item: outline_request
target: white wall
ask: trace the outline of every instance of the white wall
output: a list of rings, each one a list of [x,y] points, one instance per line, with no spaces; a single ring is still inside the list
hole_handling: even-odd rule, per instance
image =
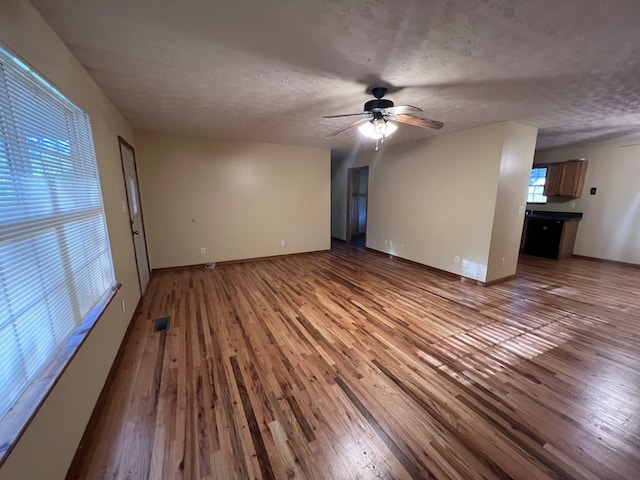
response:
[[[436,137],[432,139],[394,146],[384,145],[375,153],[371,144],[362,143],[362,152],[332,161],[332,236],[345,239],[346,189],[347,169],[369,164],[369,198],[367,241],[368,247],[481,281],[486,281],[495,215],[500,215],[499,230],[509,232],[508,241],[500,249],[500,253],[516,251],[520,236],[511,234],[522,227],[523,215],[518,215],[518,204],[524,204],[528,174],[531,167],[536,129],[511,123],[501,123]],[[499,200],[513,202],[508,208],[509,220],[502,219],[503,209],[496,207],[500,182],[515,178],[514,192],[506,187]],[[505,277],[515,272],[515,261],[502,269]],[[506,163],[502,166],[504,151]]]
[[[26,0],[9,0],[0,2],[0,41],[55,85],[71,100],[90,115],[116,275],[123,286],[92,331],[0,470],[0,480],[27,480],[64,478],[132,315],[132,310],[140,298],[134,254],[127,214],[121,210],[121,201],[126,199],[117,139],[118,134],[133,144],[133,134],[128,124],[39,14]],[[125,314],[120,311],[120,302],[123,298],[130,309]]]
[[[330,150],[326,149],[223,140],[208,138],[136,132],[138,171],[152,269],[330,249]],[[202,246],[207,250],[205,256],[200,253]]]
[[[499,179],[494,216],[486,281],[490,282],[514,274],[517,268],[519,249],[524,219],[522,211],[526,203],[526,196],[534,154],[537,137],[537,128],[515,123],[509,122],[503,124],[505,131],[502,156],[499,173]]]
[[[534,163],[549,163],[584,157],[589,162],[587,170],[582,198],[543,205],[531,204],[527,207],[538,210],[583,212],[583,219],[579,222],[574,254],[579,255],[636,264],[640,264],[640,146],[599,145],[593,146],[540,151],[536,153]],[[597,195],[589,195],[590,187],[597,187]],[[574,208],[570,207],[572,202],[576,202]]]

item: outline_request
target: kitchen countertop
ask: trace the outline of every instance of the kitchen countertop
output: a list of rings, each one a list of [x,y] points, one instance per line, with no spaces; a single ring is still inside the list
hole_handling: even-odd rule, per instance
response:
[[[526,210],[525,214],[526,218],[542,219],[551,220],[573,221],[577,221],[582,220],[583,214],[578,212],[558,212],[550,211],[530,210]]]

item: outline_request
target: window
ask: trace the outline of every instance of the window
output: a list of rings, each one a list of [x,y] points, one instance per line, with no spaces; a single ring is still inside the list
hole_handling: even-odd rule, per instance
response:
[[[57,354],[65,349],[74,333],[87,330],[114,294],[115,280],[90,125],[88,116],[71,103],[40,76],[19,60],[0,48],[0,388],[0,419],[14,413],[11,409]]]
[[[547,168],[532,168],[530,175],[530,179],[528,188],[527,199],[527,203],[547,203],[547,197],[543,194],[546,176]]]

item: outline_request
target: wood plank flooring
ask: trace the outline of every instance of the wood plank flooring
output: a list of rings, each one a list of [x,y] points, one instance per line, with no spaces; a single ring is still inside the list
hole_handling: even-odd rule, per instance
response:
[[[374,479],[507,479],[640,479],[640,269],[575,259],[560,262],[523,256],[516,279],[484,289],[375,253],[337,248],[332,251],[221,267],[215,270],[172,270],[154,274],[103,411],[67,478],[110,479]],[[171,316],[167,332],[153,333],[154,319]]]

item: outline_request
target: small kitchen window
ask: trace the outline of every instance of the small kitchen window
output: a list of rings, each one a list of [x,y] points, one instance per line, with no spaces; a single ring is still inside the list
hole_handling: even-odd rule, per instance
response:
[[[547,168],[542,167],[540,168],[534,168],[531,170],[529,183],[527,197],[527,203],[547,203],[547,198],[544,194],[544,188],[547,170]]]

